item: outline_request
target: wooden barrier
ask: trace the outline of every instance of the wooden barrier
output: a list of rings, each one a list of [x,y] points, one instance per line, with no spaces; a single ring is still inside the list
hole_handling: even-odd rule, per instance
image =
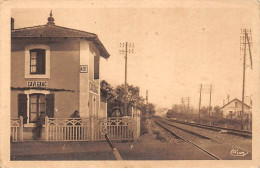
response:
[[[18,137],[21,136],[17,134],[19,134],[19,127],[21,126],[19,118],[12,118],[11,121],[11,133],[10,138],[11,136],[11,142],[18,142],[20,138]]]
[[[45,133],[46,135],[45,140],[48,141],[85,141],[89,140],[89,123],[89,119],[87,118],[50,118],[46,117],[45,120],[46,121],[45,128]]]
[[[95,118],[48,118],[46,115],[45,120],[45,140],[48,141],[94,141],[105,140],[105,133],[113,140],[136,140],[140,135],[140,117],[117,117]],[[23,142],[23,118],[21,117],[19,118],[15,118],[11,119],[11,138],[12,142]]]
[[[138,134],[140,134],[140,130],[139,130],[137,134],[136,123],[136,118],[124,117],[119,117],[97,118],[49,118],[45,117],[45,132],[46,138],[45,136],[46,141],[92,141],[105,140],[105,133],[113,140],[133,140],[138,138]],[[139,128],[140,129],[140,125]]]

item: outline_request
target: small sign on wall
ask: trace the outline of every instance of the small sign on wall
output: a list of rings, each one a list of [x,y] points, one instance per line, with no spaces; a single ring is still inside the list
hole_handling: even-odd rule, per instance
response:
[[[47,81],[27,81],[27,87],[47,87]]]
[[[88,65],[80,65],[80,73],[88,73]]]

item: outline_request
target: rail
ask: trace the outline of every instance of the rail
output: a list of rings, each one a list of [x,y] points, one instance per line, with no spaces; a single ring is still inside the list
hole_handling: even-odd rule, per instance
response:
[[[154,122],[168,132],[180,139],[181,139],[186,142],[197,148],[212,158],[212,159],[217,160],[221,160],[220,158],[207,150],[201,147],[197,144],[183,137],[175,132],[174,132],[167,128],[157,121]]]
[[[169,119],[169,121],[178,123],[192,126],[201,128],[208,129],[216,131],[226,130],[227,132],[227,133],[239,136],[247,137],[248,138],[252,138],[252,133],[251,131],[239,130],[235,129],[227,128],[216,126],[201,124],[196,123],[192,123],[180,121]]]

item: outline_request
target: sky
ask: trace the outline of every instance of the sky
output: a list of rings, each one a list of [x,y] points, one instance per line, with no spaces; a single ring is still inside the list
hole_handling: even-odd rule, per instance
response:
[[[221,106],[229,93],[231,99],[236,98],[241,99],[242,93],[242,57],[240,54],[240,42],[241,28],[249,28],[253,27],[252,12],[246,8],[173,8],[168,8],[99,8],[61,9],[57,8],[53,9],[49,8],[43,9],[12,9],[12,16],[15,20],[15,28],[25,27],[46,24],[49,16],[50,10],[52,10],[56,25],[87,31],[97,34],[111,56],[108,60],[102,59],[100,68],[101,74],[101,80],[105,80],[113,86],[124,83],[124,68],[125,66],[124,55],[118,53],[120,49],[119,43],[127,42],[135,44],[134,54],[128,55],[128,83],[140,87],[141,94],[144,98],[147,89],[149,92],[149,102],[154,103],[158,107],[165,107],[170,108],[174,104],[181,104],[181,97],[190,97],[190,104],[197,108],[199,101],[199,85],[203,83],[203,88],[210,87],[206,85],[213,84],[212,99],[212,106],[218,105]],[[246,68],[246,96],[252,96],[253,93],[248,86],[253,78],[251,68]],[[202,93],[202,105],[209,105],[209,94]],[[253,31],[253,43],[254,41],[254,29]],[[257,57],[253,55],[253,61]],[[249,57],[247,61],[249,65]]]

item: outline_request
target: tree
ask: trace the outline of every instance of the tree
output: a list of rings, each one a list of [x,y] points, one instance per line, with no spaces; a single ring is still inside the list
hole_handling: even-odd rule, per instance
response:
[[[213,109],[213,115],[217,116],[221,116],[222,117],[223,116],[223,112],[219,106],[215,106]]]
[[[107,92],[107,93],[111,95],[114,94],[113,89],[113,87],[108,83],[104,80],[103,79],[100,83],[100,87],[102,91],[103,90]]]
[[[200,110],[202,111],[200,111],[202,115],[207,115],[208,113],[208,107],[203,106]]]
[[[148,110],[148,115],[149,115],[153,116],[156,112],[155,109],[155,105],[151,103],[148,103],[148,108],[147,106]]]
[[[119,116],[123,116],[125,96],[125,86],[124,84],[116,86],[116,88],[114,88],[108,83],[105,80],[101,81],[101,89],[108,91],[109,97],[107,101],[108,115],[108,116],[112,116],[114,114],[113,113],[117,112],[121,115]],[[127,110],[129,111],[131,107],[137,107],[137,109],[141,110],[142,113],[144,113],[144,111],[145,101],[143,97],[139,95],[140,91],[140,88],[137,86],[132,85],[128,85],[127,104]],[[148,107],[150,107],[148,112],[152,114],[156,113],[155,112],[155,106],[151,103],[149,103]]]

